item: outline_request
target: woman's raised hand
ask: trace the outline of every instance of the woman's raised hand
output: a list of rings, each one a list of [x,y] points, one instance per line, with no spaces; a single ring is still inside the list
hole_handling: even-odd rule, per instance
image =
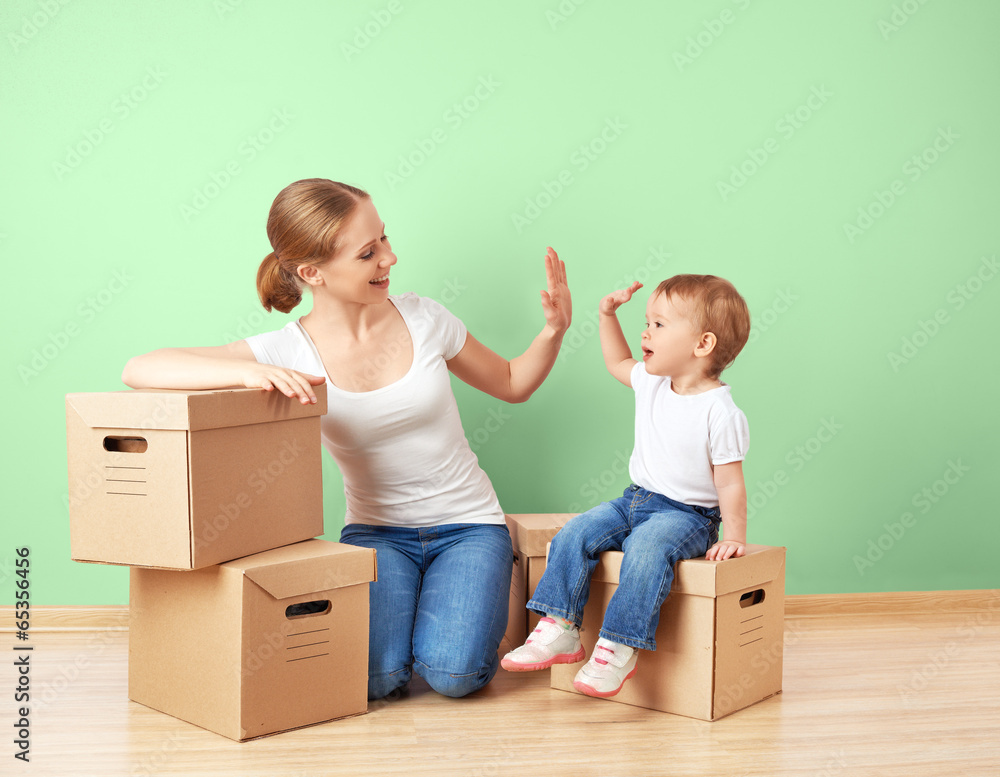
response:
[[[559,259],[555,250],[549,247],[546,254],[545,261],[547,281],[547,290],[541,291],[541,301],[547,325],[560,337],[569,328],[572,316],[572,301],[566,278],[565,263]]]

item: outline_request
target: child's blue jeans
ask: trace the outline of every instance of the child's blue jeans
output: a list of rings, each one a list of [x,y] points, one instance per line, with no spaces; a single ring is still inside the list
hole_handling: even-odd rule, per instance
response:
[[[638,649],[656,650],[655,635],[661,607],[669,592],[673,579],[673,568],[678,561],[704,555],[717,540],[720,520],[719,508],[707,508],[684,504],[632,484],[625,491],[622,497],[604,503],[570,520],[552,540],[545,572],[526,608],[535,612],[558,615],[580,625],[590,589],[590,578],[601,552],[617,549],[624,552],[618,587],[610,600],[599,636]]]

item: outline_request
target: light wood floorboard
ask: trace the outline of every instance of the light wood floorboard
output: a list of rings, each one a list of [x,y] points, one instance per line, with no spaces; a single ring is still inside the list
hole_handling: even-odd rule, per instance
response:
[[[869,775],[911,777],[950,775],[1000,775],[1000,593],[974,611],[885,614],[817,614],[787,617],[783,693],[713,724],[548,689],[548,672],[518,675],[501,672],[486,690],[461,700],[442,698],[418,680],[402,700],[372,703],[369,714],[239,744],[127,700],[127,632],[121,629],[32,632],[31,764],[14,762],[11,732],[15,705],[10,692],[0,694],[0,724],[4,730],[1,774],[60,775],[206,775],[311,777],[315,775],[603,775],[765,775]],[[10,659],[6,660],[0,687],[12,688],[15,682]],[[10,646],[12,634],[2,634],[0,640]]]

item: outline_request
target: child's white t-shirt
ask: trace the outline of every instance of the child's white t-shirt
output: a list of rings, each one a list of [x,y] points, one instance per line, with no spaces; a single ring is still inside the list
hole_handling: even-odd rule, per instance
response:
[[[672,390],[670,378],[648,375],[643,362],[636,362],[630,374],[636,402],[635,423],[635,444],[629,465],[629,475],[636,485],[686,504],[712,508],[720,505],[713,477],[713,466],[744,460],[748,449],[749,437],[747,418],[731,399],[731,388],[726,384],[703,393],[691,395],[679,395]]]
[[[408,293],[389,297],[405,321],[412,343],[413,356],[410,370],[396,382],[369,392],[346,392],[333,384],[311,339],[297,319],[277,331],[245,338],[258,361],[327,377],[328,411],[321,419],[322,442],[335,459],[343,477],[347,510],[344,522],[419,527],[457,523],[504,523],[504,515],[488,476],[483,471],[464,434],[446,362],[457,354],[465,344],[467,331],[463,323],[435,301]]]

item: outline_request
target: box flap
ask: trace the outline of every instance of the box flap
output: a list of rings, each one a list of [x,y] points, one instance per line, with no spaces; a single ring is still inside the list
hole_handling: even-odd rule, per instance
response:
[[[376,579],[375,550],[317,539],[313,539],[228,562],[221,566],[237,570],[277,599],[330,590],[346,586],[370,582]]]
[[[258,389],[237,389],[222,391],[192,392],[189,399],[189,427],[192,431],[286,420],[323,415],[327,409],[326,384],[314,387],[317,398],[317,404],[304,404],[277,391],[265,391]]]
[[[514,550],[528,556],[544,557],[546,553],[546,547],[562,526],[578,514],[574,513],[557,513],[555,514],[509,514],[505,515]]]
[[[318,403],[305,405],[276,391],[240,388],[204,391],[145,389],[111,392],[67,394],[67,406],[74,409],[88,426],[95,428],[126,429],[201,430],[268,422],[319,415],[326,413],[326,388],[325,384],[315,387]]]
[[[87,426],[93,428],[110,428],[183,430],[188,428],[187,392],[137,390],[131,391],[66,394],[67,409],[72,408]]]
[[[724,561],[713,561],[702,558],[691,559],[680,562],[675,568],[675,577],[670,593],[713,597],[752,587],[775,579],[784,568],[785,548],[756,545],[747,545],[747,552],[745,556]],[[623,554],[617,550],[602,553],[592,576],[592,581],[618,583]]]

